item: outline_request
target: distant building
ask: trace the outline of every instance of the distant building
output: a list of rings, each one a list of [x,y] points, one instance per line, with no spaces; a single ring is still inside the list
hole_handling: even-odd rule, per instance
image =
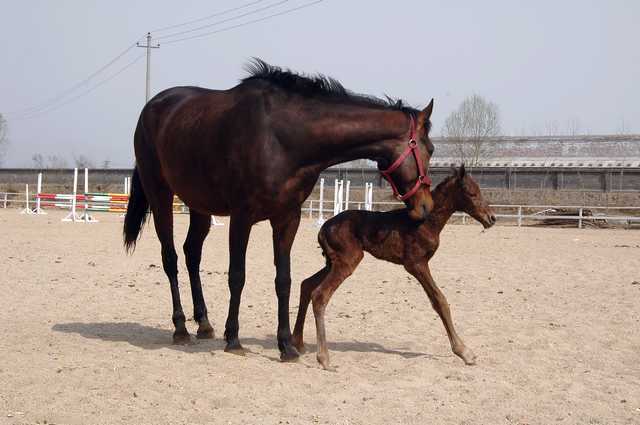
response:
[[[624,168],[640,168],[640,135],[622,135],[616,136],[526,137],[502,137],[486,142],[487,154],[479,159],[479,166],[486,167],[584,167],[605,168],[609,167]],[[460,162],[460,158],[456,153],[456,144],[444,138],[432,138],[435,148],[431,163],[431,167],[446,167]],[[377,167],[375,162],[367,160],[359,160],[335,166],[335,168],[365,169]]]

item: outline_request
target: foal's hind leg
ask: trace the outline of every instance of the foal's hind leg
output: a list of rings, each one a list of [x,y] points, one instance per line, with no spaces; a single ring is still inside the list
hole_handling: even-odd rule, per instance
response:
[[[452,351],[464,361],[468,365],[474,365],[476,357],[472,350],[468,348],[457,334],[454,327],[448,303],[444,295],[437,286],[430,273],[428,264],[422,263],[406,268],[409,272],[418,279],[424,290],[427,294],[433,307],[440,317],[444,325],[451,345]]]
[[[324,319],[324,315],[326,307],[332,295],[347,277],[349,277],[363,258],[363,251],[352,252],[348,254],[351,258],[338,260],[332,259],[330,270],[322,282],[312,293],[312,300],[317,332],[317,359],[324,369],[331,370],[330,366],[329,355],[326,340],[326,335]]]
[[[292,343],[299,353],[305,353],[305,348],[303,338],[304,325],[308,306],[311,300],[312,291],[317,288],[326,276],[330,269],[329,264],[322,269],[303,281],[301,285],[299,306],[295,325],[292,337]]]
[[[211,216],[207,214],[202,214],[190,209],[190,224],[186,239],[183,248],[190,280],[191,290],[194,309],[194,319],[199,325],[197,332],[197,337],[202,339],[214,337],[214,331],[208,319],[207,310],[203,295],[199,270],[201,259],[202,247],[205,239],[209,232],[211,225]]]
[[[185,323],[186,319],[182,307],[180,297],[178,281],[177,256],[174,245],[173,236],[173,213],[172,209],[173,197],[173,193],[167,188],[161,187],[156,189],[153,200],[150,200],[154,221],[155,229],[161,244],[162,261],[164,270],[169,280],[171,290],[173,309],[172,319],[175,329],[173,336],[174,343],[179,344],[183,344],[190,341],[190,336],[186,328]]]

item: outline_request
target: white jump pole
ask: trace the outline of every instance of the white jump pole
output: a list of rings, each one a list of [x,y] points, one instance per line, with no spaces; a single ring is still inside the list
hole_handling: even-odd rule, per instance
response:
[[[371,211],[373,208],[373,183],[365,183],[365,210]]]
[[[317,225],[320,226],[324,223],[323,211],[324,197],[324,178],[320,178],[320,184],[319,205],[319,211],[318,216]]]
[[[36,207],[33,211],[34,214],[41,215],[48,214],[42,210],[41,206],[41,202],[40,195],[42,191],[42,173],[38,173],[37,184],[36,206]]]
[[[319,207],[317,225],[320,226],[324,223],[323,209],[324,201],[324,178],[320,178],[320,182]]]
[[[23,214],[27,214],[28,215],[33,214],[33,211],[30,209],[29,204],[29,188],[27,183],[25,186],[25,209],[24,209],[19,213]]]
[[[349,202],[350,180],[347,180],[346,185],[344,208],[343,210],[348,210]]]
[[[338,214],[339,210],[338,212],[339,205],[338,207],[338,191],[339,183],[337,179],[335,179],[334,184],[334,209],[333,214],[334,216]]]
[[[88,194],[89,190],[88,177],[88,168],[84,168],[84,214],[80,217],[85,223],[94,222],[98,221],[90,215],[89,210],[89,205]]]
[[[76,213],[76,205],[77,191],[78,169],[74,168],[73,190],[71,202],[71,211],[66,217],[61,220],[64,221],[70,221],[74,222],[80,220],[80,217]]]
[[[343,210],[344,187],[344,180],[340,180],[339,186],[338,199],[338,213],[341,213]]]

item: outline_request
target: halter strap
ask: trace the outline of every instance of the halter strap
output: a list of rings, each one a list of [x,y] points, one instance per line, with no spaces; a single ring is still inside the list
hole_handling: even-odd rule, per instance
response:
[[[408,145],[400,156],[386,169],[380,171],[381,175],[388,181],[392,188],[394,196],[399,200],[404,201],[408,199],[416,193],[421,185],[431,186],[432,182],[430,178],[426,174],[422,163],[419,158],[419,149],[418,144],[415,139],[415,121],[412,115],[410,117],[410,128]],[[418,169],[418,176],[414,185],[410,190],[403,195],[401,195],[390,174],[402,165],[405,160],[412,153]]]

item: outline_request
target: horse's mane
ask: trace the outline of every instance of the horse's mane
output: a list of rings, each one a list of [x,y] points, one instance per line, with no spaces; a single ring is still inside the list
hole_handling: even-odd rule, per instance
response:
[[[340,82],[333,78],[321,74],[311,75],[301,74],[276,66],[271,65],[258,58],[253,58],[244,68],[250,75],[240,80],[244,83],[256,80],[263,80],[283,90],[306,97],[321,97],[349,104],[402,111],[415,117],[418,111],[407,105],[400,99],[395,99],[387,96],[383,99],[372,96],[352,92],[344,87]]]

